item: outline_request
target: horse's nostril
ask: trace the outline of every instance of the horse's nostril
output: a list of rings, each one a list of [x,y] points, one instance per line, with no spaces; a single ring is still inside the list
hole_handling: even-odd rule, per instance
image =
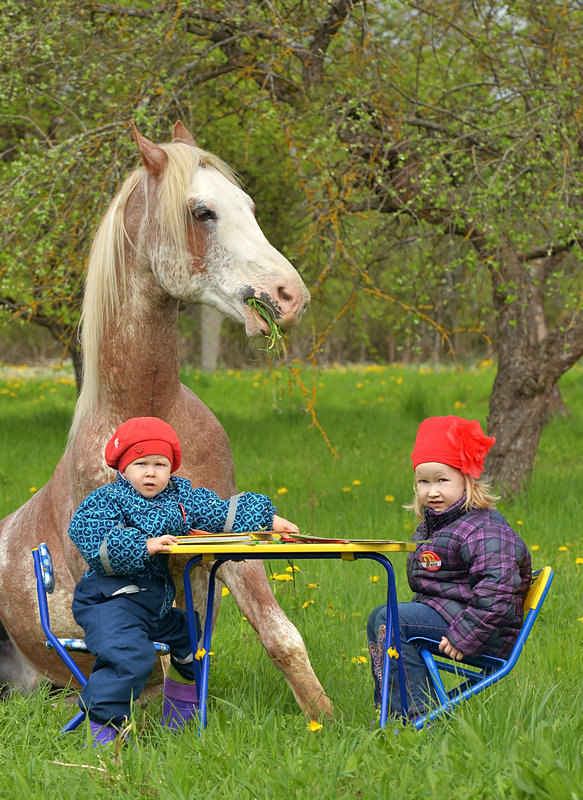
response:
[[[292,296],[286,292],[286,290],[282,287],[281,286],[278,290],[278,298],[282,301],[286,302],[290,302],[292,300]]]

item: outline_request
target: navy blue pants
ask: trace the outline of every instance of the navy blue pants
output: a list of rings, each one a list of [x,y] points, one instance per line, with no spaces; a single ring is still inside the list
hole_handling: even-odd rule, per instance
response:
[[[132,702],[141,694],[152,671],[156,657],[154,641],[166,642],[170,647],[172,664],[185,679],[194,681],[194,663],[186,611],[174,608],[161,620],[159,615],[164,593],[164,583],[160,580],[147,578],[109,577],[95,574],[81,580],[75,590],[72,608],[75,620],[84,630],[87,647],[96,657],[91,676],[80,694],[79,704],[93,722],[121,725],[130,715]],[[200,623],[197,616],[197,636],[200,637]],[[140,591],[126,591],[132,585]],[[113,594],[125,588],[125,593]]]

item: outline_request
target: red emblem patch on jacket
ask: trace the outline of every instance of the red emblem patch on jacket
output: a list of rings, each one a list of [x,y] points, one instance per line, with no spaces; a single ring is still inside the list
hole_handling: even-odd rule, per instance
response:
[[[423,551],[420,555],[419,559],[422,567],[427,570],[432,572],[437,571],[441,568],[442,563],[440,558],[437,554],[432,551]]]

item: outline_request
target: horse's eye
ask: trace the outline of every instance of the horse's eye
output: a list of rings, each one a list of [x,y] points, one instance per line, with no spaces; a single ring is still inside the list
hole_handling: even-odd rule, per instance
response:
[[[191,213],[194,218],[198,221],[205,221],[212,220],[216,219],[216,213],[210,209],[205,206],[201,206],[193,209]]]

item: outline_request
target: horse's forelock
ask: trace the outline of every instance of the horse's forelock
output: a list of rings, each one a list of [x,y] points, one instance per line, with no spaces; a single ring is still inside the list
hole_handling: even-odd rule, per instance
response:
[[[236,186],[240,185],[233,171],[222,159],[200,148],[176,142],[160,146],[168,154],[168,162],[159,185],[158,211],[162,236],[168,246],[177,253],[186,251],[187,231],[186,221],[188,217],[188,192],[192,175],[200,167],[212,166]]]

